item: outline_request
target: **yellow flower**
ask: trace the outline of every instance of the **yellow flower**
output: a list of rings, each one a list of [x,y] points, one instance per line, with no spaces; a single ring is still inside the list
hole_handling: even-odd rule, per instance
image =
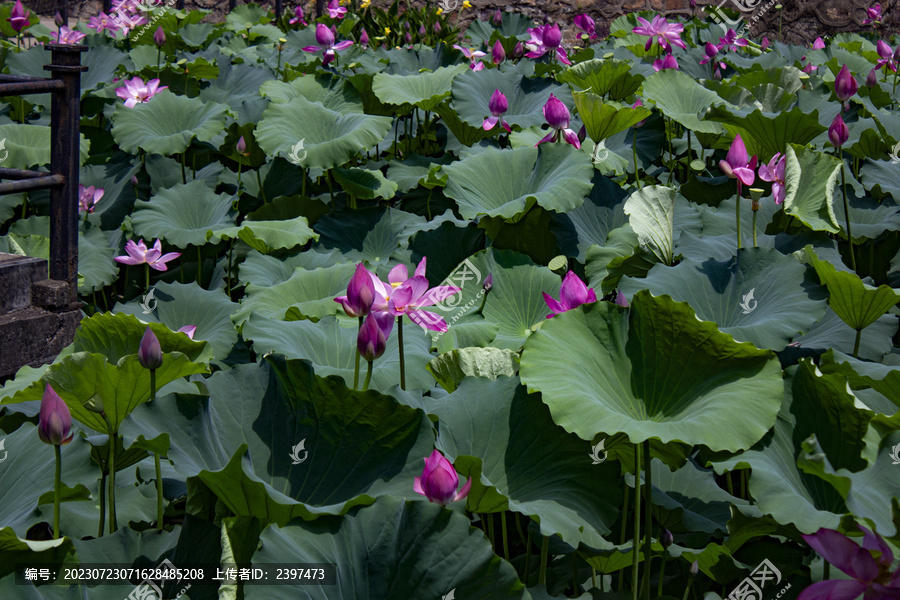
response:
[[[384,33],[385,35],[389,35],[391,32],[390,28],[389,27],[385,27],[384,29]]]
[[[369,7],[371,3],[371,0],[363,0],[360,7],[362,11],[363,10]]]
[[[464,0],[462,7],[463,9],[467,9],[472,7],[471,2],[470,4],[469,0]]]
[[[442,8],[438,8],[436,12],[437,16],[438,15],[442,14],[443,10]]]

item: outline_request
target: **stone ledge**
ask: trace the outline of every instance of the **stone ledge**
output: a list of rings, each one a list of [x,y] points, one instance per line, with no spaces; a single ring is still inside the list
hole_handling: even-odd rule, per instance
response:
[[[72,342],[76,330],[82,318],[81,310],[72,310],[64,312],[49,312],[40,308],[31,307],[0,316],[0,379],[11,377],[24,365],[35,367],[52,362],[57,354]]]
[[[37,281],[47,279],[48,269],[46,260],[4,253],[0,253],[0,314],[27,308],[32,305],[32,284]]]

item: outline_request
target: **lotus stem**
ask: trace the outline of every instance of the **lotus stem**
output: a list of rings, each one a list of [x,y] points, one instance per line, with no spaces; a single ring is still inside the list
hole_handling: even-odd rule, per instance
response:
[[[597,573],[595,568],[591,566],[591,574],[592,588],[597,588],[596,573]],[[601,592],[603,592],[603,578],[601,575]]]
[[[486,513],[482,516],[485,527],[485,532],[492,547],[492,549],[495,544],[495,535],[493,519],[491,513]]]
[[[823,571],[823,581],[826,580],[830,579],[830,563],[826,560],[824,560]]]
[[[108,464],[110,468],[110,474],[108,482],[109,520],[109,533],[114,533],[117,529],[117,522],[115,502],[115,459],[117,434],[111,432],[109,436],[110,447],[108,457]]]
[[[241,176],[242,168],[242,157],[239,153],[238,160],[239,165],[238,174],[238,187],[237,194],[239,199],[242,188],[242,180]],[[304,182],[305,185],[305,179]]]
[[[229,239],[228,263],[227,282],[227,296],[231,297],[232,274],[233,264],[233,252],[234,238]]]
[[[694,576],[693,573],[690,573],[688,582],[685,588],[684,594],[683,595],[682,600],[687,600],[689,594],[691,590],[693,580]]]
[[[503,544],[504,558],[509,559],[508,537],[507,534],[507,524],[506,511],[501,513],[501,533]]]
[[[626,540],[627,528],[627,519],[629,496],[630,489],[626,484],[624,491],[622,510],[622,521],[620,545],[624,545]],[[622,591],[624,584],[624,569],[619,570],[618,591]]]
[[[649,600],[650,596],[650,568],[652,561],[651,535],[652,531],[652,513],[651,509],[652,501],[652,467],[651,462],[650,439],[644,440],[644,466],[645,476],[644,491],[645,499],[644,503],[645,521],[644,551],[645,559],[642,588],[644,592],[644,596],[645,600]]]
[[[757,211],[753,211],[752,216],[753,241],[753,247],[756,248],[758,247],[757,236]]]
[[[573,590],[573,594],[577,594],[579,590],[578,576],[577,563],[577,553],[573,552],[572,555],[572,576]]]
[[[738,250],[742,249],[741,221],[741,215],[740,211],[741,207],[741,183],[739,179],[737,183],[736,204],[736,216],[737,238],[737,246]]]
[[[54,535],[54,539],[59,539],[60,503],[61,475],[61,448],[59,444],[54,444],[55,456],[55,476],[54,499],[54,523],[53,527]]]
[[[633,529],[632,568],[632,600],[637,600],[638,596],[638,575],[639,553],[640,527],[640,509],[641,469],[641,444],[634,444],[635,460],[634,466],[635,488],[635,494],[633,514],[634,530]]]
[[[843,203],[845,212],[847,231],[851,261],[851,266],[855,273],[857,268],[850,222],[849,207],[846,191],[845,172],[845,167],[842,157],[841,159],[841,176]]]
[[[663,594],[663,584],[664,580],[666,563],[668,555],[667,550],[663,552],[662,559],[662,564],[659,573],[659,577],[657,595],[660,598]]]
[[[354,380],[353,387],[354,391],[358,389],[360,362],[361,356],[358,348],[356,348],[355,357]],[[358,335],[363,325],[364,319],[361,315],[358,319]]]
[[[531,555],[532,533],[530,528],[527,528],[526,552],[523,583],[528,587],[530,561]]]
[[[542,536],[541,559],[539,574],[538,585],[544,585],[546,581],[546,572],[549,550],[549,536]]]
[[[741,496],[744,500],[748,499],[747,482],[747,471],[748,470],[744,469],[740,471],[741,481]]]
[[[371,378],[373,366],[373,361],[367,361],[367,371],[362,390],[360,391],[367,391],[368,389]]]
[[[264,204],[268,202],[265,194],[264,187],[262,182],[260,173],[260,169],[256,169],[256,175],[258,184],[261,196],[263,200]]]
[[[633,129],[632,132],[633,137],[632,141],[633,155],[634,166],[636,182],[639,189],[642,189],[642,185],[641,180],[639,174],[639,170],[637,157],[636,140],[636,130]]]
[[[402,322],[402,316],[397,316],[398,334],[399,365],[400,373],[400,388],[405,391],[406,387],[404,351],[403,333]]]
[[[153,452],[156,478],[157,500],[157,530],[163,530],[163,487],[161,473],[161,462],[159,453]]]
[[[148,263],[145,263],[145,268],[144,266],[145,274],[145,291],[149,293],[150,285],[150,268]]]
[[[858,358],[858,354],[860,345],[862,329],[857,329],[856,332],[854,347],[852,356],[854,358]]]
[[[99,489],[100,496],[99,503],[100,514],[98,532],[97,538],[103,537],[105,528],[106,506],[106,492],[107,476],[106,472],[101,470],[101,480]]]

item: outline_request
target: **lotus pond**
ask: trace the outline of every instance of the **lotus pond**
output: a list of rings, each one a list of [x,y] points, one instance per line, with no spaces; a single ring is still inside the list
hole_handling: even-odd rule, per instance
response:
[[[896,598],[900,592],[900,339],[900,113],[896,88],[900,39],[886,37],[874,17],[871,30],[793,46],[727,29],[708,18],[674,23],[648,13],[621,17],[602,40],[587,15],[576,18],[577,43],[563,43],[559,27],[500,12],[458,31],[459,11],[333,2],[318,21],[299,9],[280,19],[254,4],[237,7],[221,24],[201,23],[205,13],[124,1],[87,23],[51,32],[19,4],[0,8],[3,73],[41,77],[50,53],[21,38],[84,44],[82,87],[79,293],[86,313],[73,343],[49,366],[21,369],[0,391],[0,598],[372,599],[643,598],[766,600]],[[0,116],[4,168],[35,169],[49,164],[49,95],[5,99]],[[0,197],[0,251],[38,257],[49,255],[49,194],[33,192]],[[80,566],[142,569],[164,566],[206,568],[206,581],[78,572],[61,586],[40,575]],[[333,580],[309,582],[296,573],[265,585],[247,575],[266,565],[328,570]],[[230,566],[244,570],[213,582],[209,572]]]

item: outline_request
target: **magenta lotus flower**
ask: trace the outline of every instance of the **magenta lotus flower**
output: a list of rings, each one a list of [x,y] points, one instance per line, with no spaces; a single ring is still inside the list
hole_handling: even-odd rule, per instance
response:
[[[499,64],[503,62],[506,58],[506,54],[502,44],[499,39],[498,39],[492,48],[492,62],[495,64]]]
[[[839,113],[835,118],[828,130],[828,139],[835,148],[840,148],[845,144],[849,137],[849,129]]]
[[[819,68],[815,66],[811,63],[807,63],[807,64],[803,66],[801,70],[806,73],[810,74]]]
[[[407,316],[416,324],[433,331],[446,332],[448,326],[444,319],[435,313],[421,309],[442,302],[462,290],[452,286],[439,286],[429,289],[426,277],[426,260],[424,256],[416,268],[413,278],[409,278],[407,267],[401,264],[394,267],[389,273],[387,284],[382,282],[375,274],[369,273],[376,293],[372,308],[373,312],[388,312],[395,316]]]
[[[149,326],[147,326],[141,340],[138,351],[138,360],[142,367],[152,370],[160,368],[163,362],[163,355],[159,341]]]
[[[891,48],[887,43],[880,39],[875,46],[880,59],[876,63],[875,69],[879,69],[885,67],[893,72],[897,72],[898,60]],[[900,51],[900,46],[898,46],[898,51]]]
[[[825,49],[826,46],[823,39],[821,37],[817,37],[814,41],[813,46],[812,44],[812,49],[817,50],[821,49]]]
[[[17,34],[30,25],[29,24],[28,12],[21,3],[21,0],[17,0],[10,14],[10,17],[6,19],[9,21],[12,28]]]
[[[153,247],[148,249],[142,239],[137,243],[130,239],[126,244],[125,250],[128,255],[113,257],[118,262],[124,264],[131,265],[148,264],[150,268],[159,271],[167,271],[166,263],[180,256],[182,254],[177,252],[162,254],[161,240],[157,239]]]
[[[353,45],[353,41],[347,40],[335,44],[335,38],[334,34],[330,28],[320,22],[316,27],[316,40],[320,46],[308,46],[301,49],[308,52],[316,52],[323,51],[323,56],[322,65],[326,66],[336,57],[336,53],[344,50]]]
[[[154,43],[159,47],[163,47],[166,43],[166,37],[163,29],[160,25],[154,33],[153,37]]]
[[[551,94],[547,102],[543,108],[543,113],[547,122],[553,130],[536,144],[537,146],[545,142],[556,142],[562,138],[579,150],[581,145],[576,132],[569,128],[570,114],[568,109],[564,103]]]
[[[573,63],[568,59],[567,52],[560,45],[562,39],[562,35],[559,26],[555,24],[548,24],[540,27],[526,29],[531,36],[531,38],[525,45],[529,52],[524,55],[530,58],[538,58],[549,52],[551,53],[555,52],[558,58],[563,64],[570,65]]]
[[[768,38],[769,37],[764,37],[762,41],[760,46],[763,51],[769,50],[770,42]]]
[[[435,449],[430,456],[425,459],[425,465],[421,477],[414,477],[414,491],[426,497],[429,501],[443,505],[463,499],[470,491],[472,481],[470,477],[462,488],[457,492],[459,481],[458,474],[450,462]]]
[[[295,16],[289,20],[289,24],[293,25],[300,24],[306,26],[308,25],[304,17],[305,16],[302,7],[298,6],[295,9]]]
[[[671,45],[686,49],[685,43],[681,40],[680,35],[684,30],[683,24],[677,23],[669,23],[665,18],[660,15],[655,15],[651,22],[638,16],[637,20],[642,24],[640,26],[633,28],[633,33],[649,36],[649,39],[645,46],[645,50],[649,50],[652,46],[654,41],[657,41],[662,50],[670,50]]]
[[[56,42],[62,44],[77,44],[84,39],[85,34],[81,32],[73,30],[63,25],[58,32],[51,32],[51,38]]]
[[[593,40],[597,38],[595,21],[589,16],[585,14],[575,16],[574,23],[575,27],[581,30],[587,35],[589,40]]]
[[[719,38],[720,42],[717,46],[720,50],[727,47],[730,50],[734,52],[738,51],[741,47],[745,47],[750,43],[746,39],[737,37],[737,34],[734,29],[728,29],[725,38]]]
[[[761,180],[772,183],[773,196],[776,204],[782,204],[786,194],[785,181],[786,157],[780,153],[776,153],[768,164],[760,164],[758,173]]]
[[[359,263],[347,287],[347,295],[335,298],[334,300],[341,304],[346,314],[351,317],[364,317],[369,314],[375,299],[376,293],[371,274],[369,272],[362,263]]]
[[[725,160],[720,161],[719,165],[721,170],[730,178],[737,178],[739,182],[749,186],[755,181],[755,172],[757,164],[757,158],[754,154],[752,160],[748,161],[748,156],[745,145],[739,133],[733,141],[727,154]]]
[[[104,194],[104,188],[96,188],[93,186],[86,187],[82,184],[79,184],[79,211],[84,212],[93,213],[96,204]]]
[[[88,27],[95,30],[98,33],[102,33],[104,30],[112,32],[118,31],[121,27],[119,22],[111,16],[103,12],[98,14],[100,15],[90,17]]]
[[[479,51],[472,49],[467,49],[455,44],[452,47],[463,53],[463,55],[471,61],[470,68],[474,71],[479,71],[484,69],[484,65],[479,59],[487,55],[485,52]]]
[[[678,70],[679,66],[673,54],[668,54],[662,59],[658,59],[653,62],[652,66],[655,71],[659,71],[669,69],[673,69]]]
[[[373,361],[383,355],[386,347],[386,342],[391,332],[395,320],[393,315],[386,312],[371,312],[366,317],[358,334],[357,347],[361,357],[369,362]]]
[[[364,47],[365,47],[369,44],[370,40],[367,31],[364,29],[362,29],[361,34],[359,39],[359,43]]]
[[[330,18],[335,19],[343,19],[347,12],[346,8],[339,5],[339,0],[331,0],[327,5],[326,9]]]
[[[837,97],[845,106],[845,111],[848,106],[848,101],[852,96],[856,94],[858,87],[857,83],[850,71],[847,65],[843,65],[835,80],[835,92]]]
[[[129,80],[123,80],[124,87],[115,89],[116,95],[121,99],[125,101],[125,106],[132,109],[136,104],[147,102],[154,96],[163,90],[168,89],[168,86],[159,87],[160,81],[158,78],[147,81],[146,85],[141,77],[136,76]]]
[[[862,21],[862,24],[880,23],[882,18],[882,14],[881,5],[877,3],[867,9],[867,14],[868,18]]]
[[[53,389],[49,383],[44,391],[40,407],[38,433],[40,440],[50,445],[65,445],[71,442],[73,435],[71,430],[72,420],[70,412],[67,406],[60,396]]]
[[[891,572],[894,557],[890,546],[878,535],[860,526],[858,527],[865,534],[861,545],[840,533],[830,529],[821,529],[814,534],[802,536],[809,546],[830,564],[836,567],[851,578],[827,580],[814,583],[801,592],[797,600],[853,600],[861,595],[866,600],[894,599],[900,597],[900,570]]]
[[[548,319],[586,303],[596,302],[597,298],[594,290],[587,287],[585,283],[572,271],[569,271],[563,280],[560,290],[560,301],[556,300],[546,293],[543,293],[544,300],[552,312],[547,317]]]
[[[185,333],[192,341],[196,332],[197,326],[193,325],[187,325],[177,330],[177,332]]]
[[[511,129],[510,125],[502,118],[508,110],[508,102],[506,96],[497,88],[489,100],[489,109],[492,116],[485,119],[481,127],[486,131],[494,128],[498,123],[509,133]]]

